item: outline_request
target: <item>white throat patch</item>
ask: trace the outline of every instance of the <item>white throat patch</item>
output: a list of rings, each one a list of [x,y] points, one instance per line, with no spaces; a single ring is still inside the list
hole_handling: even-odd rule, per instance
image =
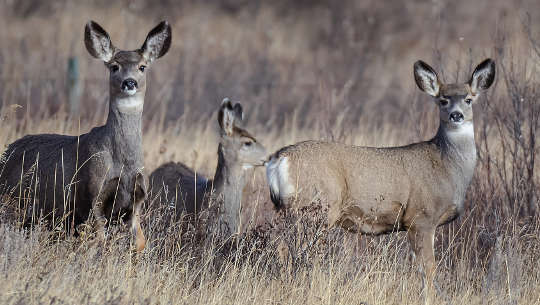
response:
[[[115,101],[117,108],[122,112],[127,112],[142,111],[144,102],[144,98],[140,96],[127,96],[129,97],[117,98]]]
[[[474,138],[474,127],[472,122],[465,122],[462,124],[458,126],[460,127],[456,128],[450,128],[446,131],[447,135],[451,138]]]

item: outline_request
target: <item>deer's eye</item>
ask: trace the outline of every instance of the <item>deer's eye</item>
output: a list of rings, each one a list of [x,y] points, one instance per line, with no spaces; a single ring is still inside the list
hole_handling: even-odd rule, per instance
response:
[[[247,141],[243,143],[245,147],[246,146],[248,147],[251,146],[253,142],[251,141]]]
[[[472,103],[472,99],[471,98],[467,98],[466,100],[465,98],[465,102],[468,106],[469,105]]]
[[[447,106],[449,102],[447,100],[441,99],[439,102],[441,106]]]
[[[145,65],[141,65],[139,68],[140,71],[143,72],[145,71],[146,67]]]
[[[113,73],[118,71],[119,69],[119,65],[115,64],[114,64],[110,66],[110,71]]]

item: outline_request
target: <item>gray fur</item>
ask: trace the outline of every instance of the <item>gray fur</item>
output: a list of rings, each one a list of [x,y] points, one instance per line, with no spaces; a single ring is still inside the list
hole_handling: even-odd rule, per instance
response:
[[[155,169],[150,176],[150,180],[152,184],[152,189],[157,189],[160,193],[160,201],[166,204],[175,211],[174,216],[179,217],[182,213],[193,214],[207,208],[208,198],[205,198],[212,187],[213,181],[207,179],[199,173],[196,173],[181,162],[168,162]]]
[[[142,175],[143,163],[142,138],[142,107],[145,95],[146,74],[138,70],[139,65],[148,63],[144,60],[139,51],[118,51],[114,49],[114,53],[107,64],[119,65],[122,69],[111,73],[109,89],[110,91],[109,114],[105,125],[93,128],[90,132],[79,136],[71,136],[51,134],[28,135],[10,144],[4,154],[4,167],[0,177],[0,181],[15,199],[26,193],[36,202],[34,213],[45,215],[50,222],[56,224],[63,215],[69,215],[64,226],[69,230],[72,223],[75,226],[86,221],[92,211],[96,219],[97,230],[102,231],[106,222],[124,218],[132,223],[132,227],[137,239],[137,249],[141,251],[144,246],[144,239],[138,217],[140,206],[146,195],[146,186]],[[86,45],[90,53],[106,62],[107,58],[103,41],[107,40],[112,47],[108,34],[94,22],[89,22],[85,29]],[[128,94],[120,88],[122,80],[129,78],[137,79],[139,85],[137,90]]]
[[[194,213],[208,207],[209,199],[213,198],[223,202],[222,208],[223,220],[232,234],[238,229],[242,197],[242,192],[246,183],[246,169],[256,166],[261,166],[266,159],[267,155],[266,149],[251,134],[237,126],[237,122],[243,117],[242,109],[239,103],[233,106],[229,99],[224,99],[218,114],[218,122],[221,128],[221,136],[218,148],[218,162],[213,181],[199,175],[195,176],[194,172],[182,163],[167,163],[160,166],[151,174],[150,179],[153,188],[160,190],[161,194],[161,201],[175,207],[177,216],[182,213]]]

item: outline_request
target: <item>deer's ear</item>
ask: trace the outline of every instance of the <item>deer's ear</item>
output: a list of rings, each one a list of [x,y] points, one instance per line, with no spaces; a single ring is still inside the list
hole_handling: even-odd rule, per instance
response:
[[[236,103],[233,108],[235,119],[235,121],[243,121],[243,117],[244,113],[243,114],[243,109],[240,103]]]
[[[115,49],[112,43],[108,34],[100,25],[93,21],[89,21],[85,27],[85,45],[89,53],[94,57],[102,60],[105,62],[109,62],[112,58],[114,54]]]
[[[161,57],[166,54],[170,47],[171,43],[171,27],[167,21],[163,21],[150,31],[143,45],[140,50],[143,56],[149,62]]]
[[[141,200],[145,200],[147,195],[146,187],[145,178],[142,172],[138,172],[136,175],[135,184],[134,197],[135,195],[135,202],[140,202]]]
[[[430,95],[435,97],[439,95],[440,89],[440,84],[437,73],[427,64],[419,59],[414,65],[414,75],[415,81],[418,87],[423,91]]]
[[[495,62],[491,59],[488,58],[481,63],[477,66],[472,74],[471,78],[468,82],[470,86],[473,93],[478,93],[482,91],[486,90],[493,84],[495,77]]]
[[[224,98],[221,104],[220,110],[218,114],[218,122],[221,128],[222,132],[226,135],[232,135],[234,131],[235,121],[242,119],[242,108],[240,104],[233,105],[229,98]]]

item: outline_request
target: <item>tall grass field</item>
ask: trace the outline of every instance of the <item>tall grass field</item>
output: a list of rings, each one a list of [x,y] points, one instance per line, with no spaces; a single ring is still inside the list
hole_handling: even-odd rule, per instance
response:
[[[540,304],[540,2],[531,0],[427,1],[224,0],[216,1],[167,0],[75,1],[0,0],[0,143],[2,149],[23,135],[41,133],[80,134],[104,123],[108,112],[108,72],[102,63],[89,55],[84,46],[84,24],[94,19],[108,31],[115,46],[128,50],[139,48],[149,30],[161,20],[167,20],[173,29],[171,50],[149,69],[143,117],[144,172],[148,175],[163,162],[181,161],[201,175],[212,178],[216,166],[219,135],[217,112],[224,96],[242,102],[245,113],[245,127],[271,152],[302,140],[314,139],[381,147],[404,145],[429,139],[436,133],[440,118],[436,105],[415,86],[412,64],[420,58],[435,68],[445,83],[467,82],[474,66],[490,56],[498,66],[494,85],[473,106],[478,163],[466,197],[464,214],[436,231],[437,293],[429,304]],[[355,235],[326,226],[324,212],[315,206],[293,215],[276,211],[270,198],[263,167],[252,170],[242,204],[241,233],[227,239],[218,232],[213,211],[202,211],[195,221],[169,222],[165,216],[172,211],[160,199],[158,188],[149,188],[141,220],[147,240],[144,252],[132,253],[132,237],[126,225],[109,226],[104,242],[83,228],[75,235],[61,227],[51,230],[37,210],[27,226],[29,198],[14,198],[0,185],[0,304],[348,304],[427,304],[422,277],[404,232],[374,237]]]

